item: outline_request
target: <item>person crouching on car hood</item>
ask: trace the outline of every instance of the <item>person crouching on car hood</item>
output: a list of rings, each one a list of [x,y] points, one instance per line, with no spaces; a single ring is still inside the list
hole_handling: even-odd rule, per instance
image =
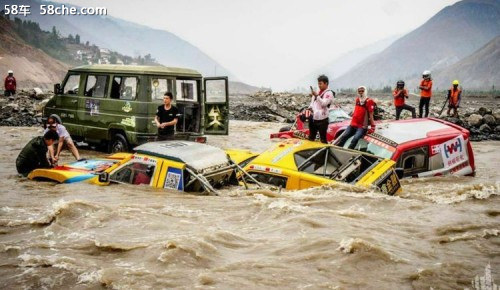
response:
[[[312,122],[310,122],[309,129],[310,130],[309,139],[310,141],[314,141],[318,132],[319,132],[321,142],[327,144],[327,133],[329,121],[328,116],[328,109],[332,103],[334,96],[333,91],[328,88],[329,82],[328,77],[324,75],[320,75],[317,80],[318,80],[318,86],[320,90],[319,92],[315,92],[311,86],[311,98],[312,96],[310,107],[312,111]]]
[[[351,123],[346,129],[332,144],[343,147],[346,141],[352,136],[354,136],[348,148],[350,149],[354,149],[359,141],[366,133],[370,134],[375,131],[375,126],[373,114],[375,107],[375,102],[367,96],[367,90],[365,86],[360,86],[358,89],[358,97],[356,98],[354,111],[352,115]],[[372,125],[370,129],[368,129],[368,124]]]

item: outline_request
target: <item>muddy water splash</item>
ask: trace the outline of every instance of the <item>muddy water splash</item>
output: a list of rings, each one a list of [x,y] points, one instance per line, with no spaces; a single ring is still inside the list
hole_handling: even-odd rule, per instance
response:
[[[133,289],[140,288],[206,288],[229,289],[241,288],[260,289],[264,288],[335,289],[365,288],[370,289],[452,289],[470,287],[474,277],[484,275],[485,265],[491,265],[491,277],[500,282],[500,213],[499,198],[500,142],[474,143],[478,173],[476,178],[462,177],[433,178],[403,181],[404,193],[398,197],[384,196],[378,193],[344,185],[296,191],[243,190],[236,187],[223,190],[221,196],[198,196],[140,186],[120,186],[98,187],[86,184],[58,184],[34,182],[16,177],[14,162],[19,151],[28,139],[40,132],[32,128],[0,128],[5,144],[0,150],[0,288],[56,289],[91,288]],[[270,144],[268,133],[277,129],[279,124],[233,122],[230,137],[213,137],[208,140],[217,146],[263,150]],[[97,156],[96,152],[82,150],[83,157]],[[72,157],[64,152],[63,160],[70,161]]]

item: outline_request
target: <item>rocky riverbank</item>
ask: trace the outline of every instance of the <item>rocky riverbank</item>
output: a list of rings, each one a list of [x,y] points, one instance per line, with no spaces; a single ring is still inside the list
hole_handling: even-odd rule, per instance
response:
[[[500,110],[498,109],[493,110],[489,108],[482,107],[477,110],[466,110],[466,113],[458,117],[460,118],[449,117],[443,118],[450,122],[454,123],[467,129],[471,132],[471,141],[494,140],[500,140]]]
[[[286,93],[275,93],[268,91],[263,91],[253,95],[241,96],[231,96],[230,113],[232,119],[241,120],[276,122],[293,123],[296,115],[299,110],[309,105],[310,101],[310,97],[304,94]],[[459,110],[459,118],[446,117],[446,108],[442,113],[440,118],[451,122],[470,130],[471,134],[471,139],[475,141],[490,140],[500,140],[500,98],[487,96],[465,96],[462,102],[462,106]],[[387,120],[394,119],[395,113],[392,97],[381,94],[372,94],[371,97],[376,100],[383,120]],[[338,93],[335,99],[335,104],[341,107],[348,113],[352,112],[353,108],[354,94],[344,94]],[[431,103],[430,112],[430,116],[439,117],[444,101],[444,96],[436,95]],[[407,103],[415,107],[418,114],[418,105],[419,97],[411,95]],[[410,118],[411,114],[407,111],[403,111],[401,119]]]
[[[288,93],[275,93],[268,91],[264,91],[251,95],[245,95],[231,96],[230,103],[230,119],[269,122],[292,123],[298,111],[308,106],[310,102],[310,97],[304,94]],[[476,141],[487,140],[500,140],[500,98],[484,97],[464,97],[458,118],[445,117],[446,110],[442,113],[442,118],[470,130],[472,140]],[[43,93],[40,89],[19,91],[15,96],[6,97],[0,96],[0,126],[42,126],[42,110],[52,95]],[[375,95],[373,97],[376,101],[383,119],[388,120],[393,119],[395,114],[391,96]],[[335,104],[341,107],[347,112],[352,112],[354,95],[350,94],[336,94]],[[435,97],[430,108],[430,115],[436,117],[440,114],[443,102],[439,97]],[[411,96],[407,103],[418,108],[418,97]],[[412,117],[409,112],[405,111],[401,114],[403,119]]]
[[[2,95],[0,98],[0,126],[38,126],[42,124],[42,112],[43,108],[52,95],[43,93],[40,89],[37,88],[29,91],[21,90],[14,96],[6,97]]]

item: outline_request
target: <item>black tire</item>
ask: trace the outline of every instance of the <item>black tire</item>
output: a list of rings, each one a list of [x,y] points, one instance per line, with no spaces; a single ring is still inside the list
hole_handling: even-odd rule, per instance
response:
[[[284,132],[291,131],[291,127],[289,126],[284,127],[280,128],[279,132]]]
[[[119,133],[115,133],[108,144],[108,152],[110,153],[127,152],[129,151],[129,147],[128,143],[126,139],[123,135]]]

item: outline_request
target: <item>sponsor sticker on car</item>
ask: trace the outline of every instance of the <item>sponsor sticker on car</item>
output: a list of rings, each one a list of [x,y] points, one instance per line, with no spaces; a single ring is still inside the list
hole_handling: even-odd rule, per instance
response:
[[[439,145],[439,150],[441,153],[444,165],[447,168],[452,168],[457,166],[468,161],[466,150],[466,144],[464,139],[462,135],[461,135],[456,138],[450,140]]]
[[[390,195],[394,195],[401,187],[399,180],[395,171],[393,170],[389,170],[380,178],[379,179],[376,184],[380,188],[383,193]]]
[[[177,168],[169,167],[167,171],[164,186],[164,188],[182,190],[180,191],[184,190],[183,179],[183,173],[181,169]]]

